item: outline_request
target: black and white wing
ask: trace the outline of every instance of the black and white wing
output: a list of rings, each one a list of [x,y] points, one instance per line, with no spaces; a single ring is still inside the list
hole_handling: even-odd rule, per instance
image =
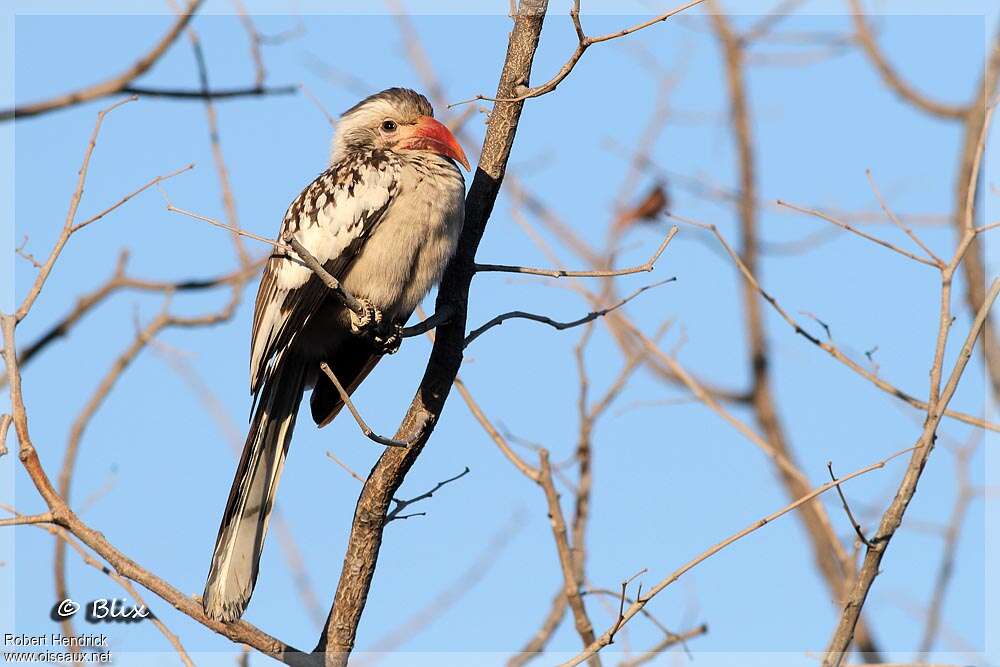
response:
[[[279,237],[291,233],[335,278],[341,278],[395,198],[398,186],[396,172],[391,162],[379,154],[372,154],[334,165],[321,174],[295,199],[286,212]],[[268,261],[258,291],[252,328],[250,378],[251,393],[258,394],[276,361],[321,304],[328,290],[319,278],[307,267],[293,259],[275,255]]]

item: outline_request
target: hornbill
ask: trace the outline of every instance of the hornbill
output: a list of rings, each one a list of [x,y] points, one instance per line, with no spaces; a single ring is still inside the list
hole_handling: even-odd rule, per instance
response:
[[[252,593],[275,494],[303,393],[311,387],[310,412],[318,427],[328,424],[343,407],[339,392],[319,366],[325,362],[348,393],[354,391],[384,355],[398,349],[402,326],[440,276],[455,250],[464,219],[465,182],[456,162],[469,169],[468,159],[450,131],[433,117],[433,110],[425,96],[405,88],[390,88],[364,99],[343,113],[336,128],[330,164],[290,205],[281,225],[279,240],[291,235],[365,307],[361,317],[335,299],[320,278],[297,258],[277,253],[268,260],[258,289],[252,327],[249,383],[254,400],[250,427],[222,519],[202,601],[207,616],[230,623],[242,616]]]

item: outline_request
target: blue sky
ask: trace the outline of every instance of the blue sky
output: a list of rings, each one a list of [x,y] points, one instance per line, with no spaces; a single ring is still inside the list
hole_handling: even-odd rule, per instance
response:
[[[359,651],[372,646],[458,578],[511,520],[520,526],[481,581],[402,648],[411,654],[383,664],[471,664],[496,664],[537,628],[560,579],[541,493],[502,457],[456,395],[399,495],[410,498],[468,466],[472,473],[418,507],[429,515],[390,525],[358,640]],[[635,146],[656,101],[657,82],[639,56],[650,53],[679,79],[668,97],[675,117],[650,148],[661,168],[730,188],[736,181],[719,50],[703,16],[674,21],[590,50],[558,91],[527,103],[511,158],[511,171],[595,246],[603,239],[627,165],[608,143]],[[804,67],[755,66],[748,73],[762,199],[846,210],[878,210],[863,170],[869,167],[895,211],[945,215],[950,209],[959,134],[957,126],[918,113],[889,94],[861,54],[851,51]],[[593,585],[611,587],[643,567],[647,586],[709,546],[787,502],[765,456],[704,407],[691,403],[610,413],[595,433],[595,493],[587,572]],[[235,461],[212,416],[161,356],[146,350],[120,382],[85,434],[72,500],[75,505],[110,483],[110,491],[83,514],[122,550],[187,593],[200,593]],[[822,649],[836,616],[798,523],[790,515],[721,553],[659,596],[649,608],[674,629],[707,621],[711,633],[691,643],[701,665],[803,664],[805,652]],[[914,394],[924,393],[937,319],[937,273],[847,234],[804,253],[765,255],[760,278],[791,312],[810,311],[831,325],[836,342],[857,357],[876,344],[881,375]],[[919,417],[807,343],[767,311],[778,407],[805,473],[819,485],[829,459],[844,474],[911,444],[920,431]],[[135,275],[160,279],[212,276],[235,266],[226,233],[168,211],[152,190],[72,239],[29,319],[17,331],[24,344],[110,275],[120,248],[129,248]],[[101,15],[68,15],[67,3],[21,4],[4,16],[3,104],[39,100],[117,72],[163,33],[168,20],[157,3],[123,14],[123,3],[107,3]],[[575,445],[576,385],[572,348],[583,330],[560,331],[513,321],[473,343],[461,375],[491,418],[563,459]],[[143,98],[108,117],[94,156],[80,213],[88,216],[158,174],[195,162],[196,169],[164,184],[175,205],[221,219],[223,213],[201,104]],[[300,95],[219,103],[220,134],[243,227],[272,236],[289,201],[325,166],[331,130],[312,102]],[[653,274],[621,278],[622,292],[670,275],[679,280],[640,297],[627,310],[648,333],[670,316],[686,334],[679,361],[713,382],[737,388],[747,382],[738,275],[707,238],[683,228]],[[380,452],[343,417],[320,432],[301,419],[278,495],[322,604],[331,600],[359,485],[323,454],[329,449],[363,474]],[[123,292],[106,303],[26,368],[24,382],[34,440],[51,475],[58,470],[69,426],[115,356],[160,306],[159,298]],[[1,249],[28,234],[28,251],[44,255],[60,229],[85,144],[101,101],[0,128],[7,213]],[[392,85],[422,86],[418,75],[404,59],[398,29],[382,8],[323,13],[300,1],[307,33],[264,52],[271,85],[304,82],[334,113],[354,104],[359,94],[324,80],[310,63],[314,57],[353,73],[374,91]],[[997,23],[966,2],[955,15],[934,16],[910,3],[889,3],[878,37],[903,73],[938,99],[965,102],[980,74],[985,39]],[[499,1],[473,15],[433,2],[412,18],[451,101],[494,91],[510,25]],[[940,539],[907,525],[893,541],[867,607],[883,646],[909,658],[922,628],[903,607],[925,603],[940,556]],[[996,549],[994,501],[973,503],[944,613],[948,627],[979,651],[1000,628],[986,601],[1000,593],[987,568]],[[253,287],[231,323],[207,330],[166,332],[161,341],[182,351],[241,430],[249,407],[245,376]],[[40,530],[0,531],[5,586],[17,588],[12,608],[0,609],[0,628],[50,633],[52,537]],[[273,530],[247,620],[298,647],[312,647],[318,632],[296,596]],[[540,279],[513,280],[496,273],[475,278],[469,324],[515,308],[572,320],[590,309],[583,300]],[[355,400],[375,429],[391,433],[405,411],[426,360],[428,342],[413,338],[360,388]],[[226,2],[211,2],[196,20],[215,87],[241,86],[253,80],[245,33]],[[480,261],[544,266],[549,262],[517,225],[503,194],[479,252]],[[945,520],[954,495],[954,459],[943,446],[934,454],[908,515],[916,522]],[[178,615],[149,593],[147,599],[203,664],[231,664],[232,644]],[[175,663],[158,631],[144,623],[110,631],[121,664]],[[558,69],[575,44],[568,17],[555,13],[547,21],[534,69],[536,83]],[[738,238],[733,209],[698,197],[674,179],[672,211],[718,225],[731,241]],[[146,86],[193,87],[198,83],[190,46],[181,39],[141,82]],[[816,1],[781,24],[780,31],[849,31],[842,4]],[[761,235],[770,244],[802,239],[826,223],[764,206]],[[0,459],[1,500],[33,513],[43,507],[13,455]],[[597,397],[623,363],[606,330],[599,326],[587,357]],[[887,502],[905,467],[901,461],[847,486],[857,505]],[[70,591],[80,600],[123,595],[114,583],[70,555]],[[605,3],[587,15],[584,26],[594,35],[635,23],[643,17]],[[979,415],[984,409],[984,384],[978,359],[964,379],[952,406]],[[4,269],[3,307],[24,296],[35,269],[20,259]],[[295,26],[289,4],[249,4],[264,34]],[[632,231],[620,262],[642,262],[660,242],[664,227]],[[619,404],[681,395],[640,371]],[[222,306],[227,294],[177,296],[172,307],[188,314]],[[973,463],[975,483],[996,483],[998,471],[988,440]],[[954,241],[947,226],[920,226],[921,238],[944,254]],[[638,618],[629,627],[633,649],[655,642],[656,629]],[[566,621],[552,647],[571,653],[580,642]],[[997,219],[997,194],[985,188],[983,222]],[[824,500],[842,535],[851,531],[832,495]],[[947,421],[941,433],[962,443],[970,429]],[[606,629],[614,616],[591,602],[595,626]],[[996,184],[996,152],[987,157],[985,182]],[[970,323],[957,297],[959,341]],[[878,224],[877,234],[905,243],[893,228]],[[467,127],[478,139],[484,126],[478,116]],[[732,19],[741,28],[756,20],[749,14]]]

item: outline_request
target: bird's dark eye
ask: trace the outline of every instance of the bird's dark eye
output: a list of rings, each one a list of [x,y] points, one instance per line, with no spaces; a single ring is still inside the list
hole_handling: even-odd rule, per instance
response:
[[[388,119],[383,121],[381,125],[381,129],[386,132],[395,132],[397,128],[397,122]]]

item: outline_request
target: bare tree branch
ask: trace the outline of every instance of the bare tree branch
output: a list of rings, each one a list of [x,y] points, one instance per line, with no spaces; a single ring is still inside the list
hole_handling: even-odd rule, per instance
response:
[[[581,584],[576,575],[576,567],[569,543],[565,521],[557,493],[553,484],[548,452],[543,449],[540,453],[539,478],[537,482],[543,489],[547,503],[549,517],[560,563],[564,583],[563,593],[573,614],[577,632],[585,648],[595,641],[594,630],[581,595]],[[601,662],[596,653],[590,657],[590,667],[600,667]]]
[[[487,417],[473,397],[462,379],[456,375],[454,385],[465,402],[470,411],[484,429],[498,446],[503,454],[511,461],[520,472],[533,481],[537,482],[541,474],[539,470],[526,463],[515,451]]]
[[[617,667],[638,667],[654,660],[658,657],[666,650],[679,644],[683,644],[687,641],[698,637],[708,633],[708,624],[702,624],[682,633],[674,634],[672,633],[667,635],[655,645],[645,652],[637,657],[619,662]]]
[[[323,361],[320,365],[320,369],[331,381],[337,390],[342,401],[347,407],[365,436],[369,439],[384,446],[406,448],[414,444],[421,435],[419,428],[410,440],[405,442],[384,437],[377,434],[367,424],[351,400],[350,396],[327,363]]]
[[[403,515],[402,512],[405,508],[413,504],[433,497],[434,493],[450,483],[454,482],[470,473],[470,469],[466,466],[462,472],[454,476],[437,483],[434,487],[427,491],[412,498],[403,500],[401,499],[393,498],[395,506],[386,516],[386,523],[400,519],[406,519],[416,514]],[[418,513],[422,515],[425,513]]]
[[[656,584],[645,596],[637,597],[636,601],[625,609],[615,625],[599,637],[583,651],[570,660],[560,664],[559,667],[575,667],[588,659],[609,644],[613,638],[612,630],[616,630],[640,612],[650,600],[689,571],[734,543],[772,522],[791,511],[811,501],[833,488],[851,479],[885,467],[888,462],[913,449],[909,448],[897,452],[875,463],[855,471],[836,481],[832,481],[815,488],[810,493],[757,521],[713,546],[679,568]]]
[[[1000,291],[1000,277],[993,282],[983,307],[978,314],[968,334],[945,386],[939,395],[933,389],[941,382],[944,343],[951,320],[947,299],[943,296],[938,349],[932,369],[932,395],[925,425],[913,451],[909,466],[891,504],[884,514],[877,531],[871,539],[873,546],[867,550],[856,580],[846,601],[823,662],[823,667],[840,667],[852,640],[859,615],[876,576],[882,559],[890,541],[901,523],[906,509],[916,490],[918,481],[933,447],[936,431],[948,403],[952,397],[972,352],[972,348],[982,329],[990,307]],[[944,292],[948,292],[947,277]],[[954,263],[949,268],[954,271]]]
[[[204,0],[189,0],[182,12],[164,36],[145,54],[123,72],[103,82],[84,88],[41,102],[17,106],[11,109],[0,111],[0,121],[3,121],[46,113],[58,109],[65,108],[106,96],[122,93],[129,84],[150,69],[170,47],[189,23]]]
[[[11,518],[4,519],[0,519],[0,527],[5,527],[21,525],[39,524],[42,523],[49,524],[55,522],[54,515],[50,512],[33,515],[25,515],[14,512],[15,516]]]
[[[896,245],[854,227],[818,210],[800,207],[781,200],[776,200],[777,205],[822,219],[872,242],[889,249],[917,262],[936,268],[941,268],[938,263],[910,252]]]
[[[81,545],[70,537],[69,533],[55,525],[38,525],[59,540],[64,541],[78,553],[84,563],[100,571],[117,583],[126,591],[137,604],[148,609],[148,605],[130,581],[111,570],[91,556]],[[195,667],[179,638],[154,614],[147,617],[168,641],[174,649],[182,663],[187,667]],[[16,515],[13,520],[0,520],[0,526],[24,524],[51,524],[53,521],[32,521],[35,517],[19,515],[10,507],[2,506],[7,510]]]
[[[589,323],[618,309],[647,290],[651,289],[676,280],[676,278],[672,278],[637,289],[630,295],[610,306],[593,311],[575,320],[564,322],[554,320],[546,316],[520,311],[513,311],[501,314],[469,333],[465,340],[466,347],[485,332],[494,327],[498,326],[511,319],[525,319],[545,324],[559,330],[563,330]]]
[[[983,149],[980,145],[997,90],[997,82],[1000,75],[1000,31],[993,39],[980,81],[977,88],[978,93],[970,106],[962,128],[962,143],[953,194],[954,210],[951,221],[957,235],[961,236],[966,228],[975,226],[975,189],[970,190],[969,184],[976,181]],[[969,313],[978,312],[985,300],[987,281],[984,240],[978,236],[971,241],[962,264],[964,276],[965,298]],[[1000,401],[1000,339],[992,318],[988,318],[984,327],[982,353],[992,387],[994,400]]]
[[[80,519],[66,503],[53,486],[42,466],[28,429],[27,415],[22,395],[20,374],[16,358],[15,330],[16,315],[0,315],[4,339],[3,354],[7,370],[13,421],[19,444],[19,460],[51,512],[55,523],[70,532],[104,559],[121,576],[136,582],[161,597],[183,613],[214,631],[236,642],[249,645],[289,665],[310,665],[310,656],[244,622],[225,624],[206,617],[199,600],[183,593],[138,564],[112,545],[102,533],[92,528]]]
[[[919,654],[925,655],[931,652],[941,628],[945,595],[954,573],[959,539],[962,526],[971,503],[979,494],[971,483],[970,477],[971,459],[978,446],[979,437],[973,444],[963,447],[956,452],[957,484],[956,498],[944,534],[944,546],[941,562],[936,573],[926,619],[918,651]]]
[[[823,341],[811,334],[782,307],[775,297],[761,287],[756,278],[750,273],[715,225],[707,224],[670,214],[673,219],[711,231],[723,246],[746,280],[750,282],[765,300],[794,331],[814,345],[822,349],[835,359],[874,384],[878,388],[920,410],[927,410],[927,403],[885,381],[850,358],[836,346],[829,342]],[[1000,432],[1000,425],[962,412],[947,410],[943,413],[949,417],[968,424],[996,432]]]
[[[506,663],[507,667],[521,667],[539,656],[556,630],[564,617],[567,606],[567,601],[561,585],[553,596],[547,613],[539,629],[525,644],[518,653],[510,657]]]
[[[19,322],[24,319],[37,298],[64,246],[74,231],[76,214],[82,197],[91,157],[96,146],[98,136],[105,117],[112,111],[121,106],[136,99],[134,96],[120,101],[100,111],[97,115],[97,119],[87,147],[84,153],[83,161],[78,174],[77,185],[71,198],[68,212],[61,232],[47,258],[39,270],[34,282],[20,306],[15,313],[15,320]]]
[[[97,288],[78,297],[74,306],[66,314],[20,351],[18,361],[22,368],[48,346],[57,340],[68,335],[74,326],[90,312],[116,292],[130,289],[139,291],[169,293],[204,290],[222,287],[230,287],[234,284],[245,284],[260,270],[263,260],[256,261],[246,268],[241,268],[226,274],[206,278],[190,279],[175,281],[153,281],[131,277],[125,273],[128,256],[127,251],[121,251],[113,275]],[[4,377],[0,382],[1,387],[7,382]]]
[[[667,235],[649,260],[639,265],[621,269],[571,271],[560,269],[545,269],[508,265],[486,264],[475,264],[476,272],[503,272],[546,276],[551,278],[572,277],[613,277],[653,271],[655,264],[677,232],[677,226],[672,226]]]
[[[745,45],[732,30],[729,20],[721,14],[716,0],[710,0],[712,22],[723,52],[730,105],[730,123],[736,148],[739,185],[737,207],[741,239],[740,260],[751,274],[758,272],[759,250],[757,172],[750,108],[745,81]],[[750,402],[756,421],[770,446],[780,458],[773,458],[788,498],[793,499],[808,493],[809,483],[796,462],[792,443],[783,424],[772,387],[771,352],[766,335],[763,308],[757,291],[750,282],[740,281],[740,288],[745,320],[748,372],[751,379]],[[850,556],[837,535],[825,507],[819,502],[807,505],[797,516],[808,536],[815,564],[834,600],[839,601],[845,596],[853,568]],[[863,619],[859,627],[858,645],[867,659],[879,660],[879,652],[867,622]]]
[[[866,174],[873,191],[883,211],[893,224],[900,229],[918,245],[939,268],[941,269],[946,263],[939,257],[905,224],[898,218],[888,206],[885,201],[873,178],[871,170],[867,169]]]
[[[880,49],[873,36],[864,17],[860,0],[850,0],[857,41],[882,78],[883,82],[901,98],[932,115],[948,119],[960,119],[966,112],[966,106],[948,104],[931,99],[917,90],[902,78]]]
[[[294,95],[300,91],[300,85],[289,84],[277,86],[259,86],[205,89],[165,88],[154,88],[139,86],[126,86],[119,92],[145,97],[152,97],[182,101],[199,100],[205,101],[224,100],[230,100],[238,98]]]
[[[706,0],[692,0],[660,15],[634,26],[601,36],[588,36],[584,33],[580,20],[580,0],[575,0],[570,14],[578,39],[577,47],[555,76],[543,84],[528,88],[523,82],[517,86],[514,96],[508,98],[490,97],[478,95],[473,98],[448,105],[448,108],[477,101],[508,102],[519,102],[551,92],[569,75],[590,46],[622,37],[667,20],[671,17],[701,3]]]

